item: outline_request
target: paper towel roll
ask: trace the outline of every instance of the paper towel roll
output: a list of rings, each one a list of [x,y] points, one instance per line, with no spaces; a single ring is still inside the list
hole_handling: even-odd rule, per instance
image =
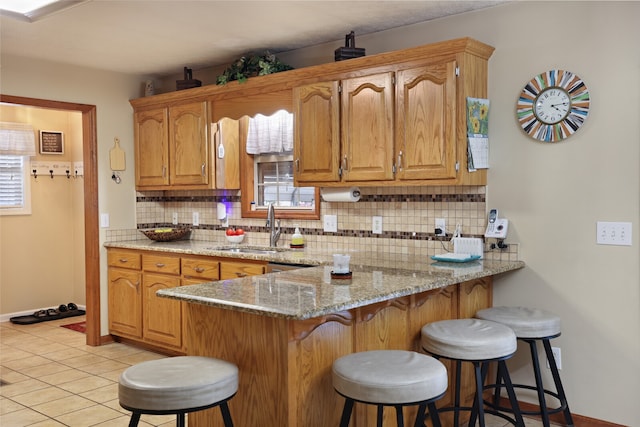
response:
[[[360,197],[360,191],[358,187],[352,187],[348,188],[322,188],[321,192],[323,200],[327,202],[355,202],[359,201]]]

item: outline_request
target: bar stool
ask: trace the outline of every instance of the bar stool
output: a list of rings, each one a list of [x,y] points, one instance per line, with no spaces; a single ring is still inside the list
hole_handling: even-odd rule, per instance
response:
[[[346,399],[339,426],[345,427],[349,425],[354,403],[358,402],[377,406],[377,427],[382,426],[384,406],[395,406],[398,427],[404,426],[404,422],[402,409],[404,406],[419,405],[415,426],[424,426],[426,408],[428,408],[433,427],[441,426],[435,402],[445,394],[448,384],[447,372],[445,366],[437,360],[426,355],[411,351],[395,350],[373,350],[346,355],[334,361],[332,369],[333,385],[336,391]]]
[[[485,412],[501,417],[518,426],[525,426],[515,395],[505,361],[513,356],[517,348],[516,334],[509,328],[499,323],[477,319],[455,319],[435,322],[423,326],[421,333],[421,344],[423,349],[437,358],[445,358],[453,361],[455,365],[455,376],[454,405],[449,407],[439,409],[439,412],[454,411],[454,426],[459,426],[460,411],[471,411],[469,426],[475,426],[477,418],[481,427],[485,427]],[[514,419],[491,408],[485,410],[482,397],[483,387],[491,361],[498,363],[497,374],[503,380],[513,409]],[[473,363],[474,369],[476,391],[472,407],[461,406],[460,396],[461,390],[461,368],[462,362]]]
[[[536,386],[517,384],[513,387],[536,390],[541,411],[522,411],[523,414],[541,416],[544,427],[550,427],[550,415],[556,413],[563,412],[567,426],[573,426],[573,421],[555,359],[551,347],[550,340],[561,335],[561,319],[556,315],[544,310],[522,307],[495,307],[478,311],[475,317],[500,323],[513,329],[518,339],[529,344]],[[537,347],[538,340],[542,342],[548,360],[556,390],[556,393],[545,389],[542,379]],[[559,402],[558,408],[548,408],[545,395],[550,395]],[[500,382],[496,380],[496,384],[488,387],[495,387],[494,406],[498,406],[498,401],[500,393]]]
[[[158,415],[177,414],[177,427],[185,427],[185,414],[210,408],[220,406],[225,427],[234,427],[227,403],[236,393],[238,388],[238,368],[234,364],[213,358],[193,356],[178,356],[139,363],[126,369],[119,378],[119,403],[125,409],[132,411],[129,427],[137,426],[142,414],[153,414]]]

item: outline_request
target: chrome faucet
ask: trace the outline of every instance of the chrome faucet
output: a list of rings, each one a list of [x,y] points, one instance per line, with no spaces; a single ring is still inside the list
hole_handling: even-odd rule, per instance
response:
[[[269,229],[270,236],[269,237],[269,241],[270,247],[276,247],[281,234],[280,221],[281,220],[277,220],[277,228],[276,230],[275,210],[272,202],[268,205],[268,209],[266,225]]]

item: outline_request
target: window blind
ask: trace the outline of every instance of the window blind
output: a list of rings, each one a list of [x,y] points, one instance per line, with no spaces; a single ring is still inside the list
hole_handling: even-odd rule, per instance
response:
[[[25,205],[25,175],[24,170],[25,159],[23,156],[5,155],[0,154],[0,209],[14,208],[23,208]]]

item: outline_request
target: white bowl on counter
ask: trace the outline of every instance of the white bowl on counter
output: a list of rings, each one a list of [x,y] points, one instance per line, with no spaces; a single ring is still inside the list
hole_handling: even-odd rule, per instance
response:
[[[230,235],[225,235],[226,238],[229,243],[232,243],[237,244],[242,242],[245,236],[244,234],[240,235],[234,235],[228,236]]]

